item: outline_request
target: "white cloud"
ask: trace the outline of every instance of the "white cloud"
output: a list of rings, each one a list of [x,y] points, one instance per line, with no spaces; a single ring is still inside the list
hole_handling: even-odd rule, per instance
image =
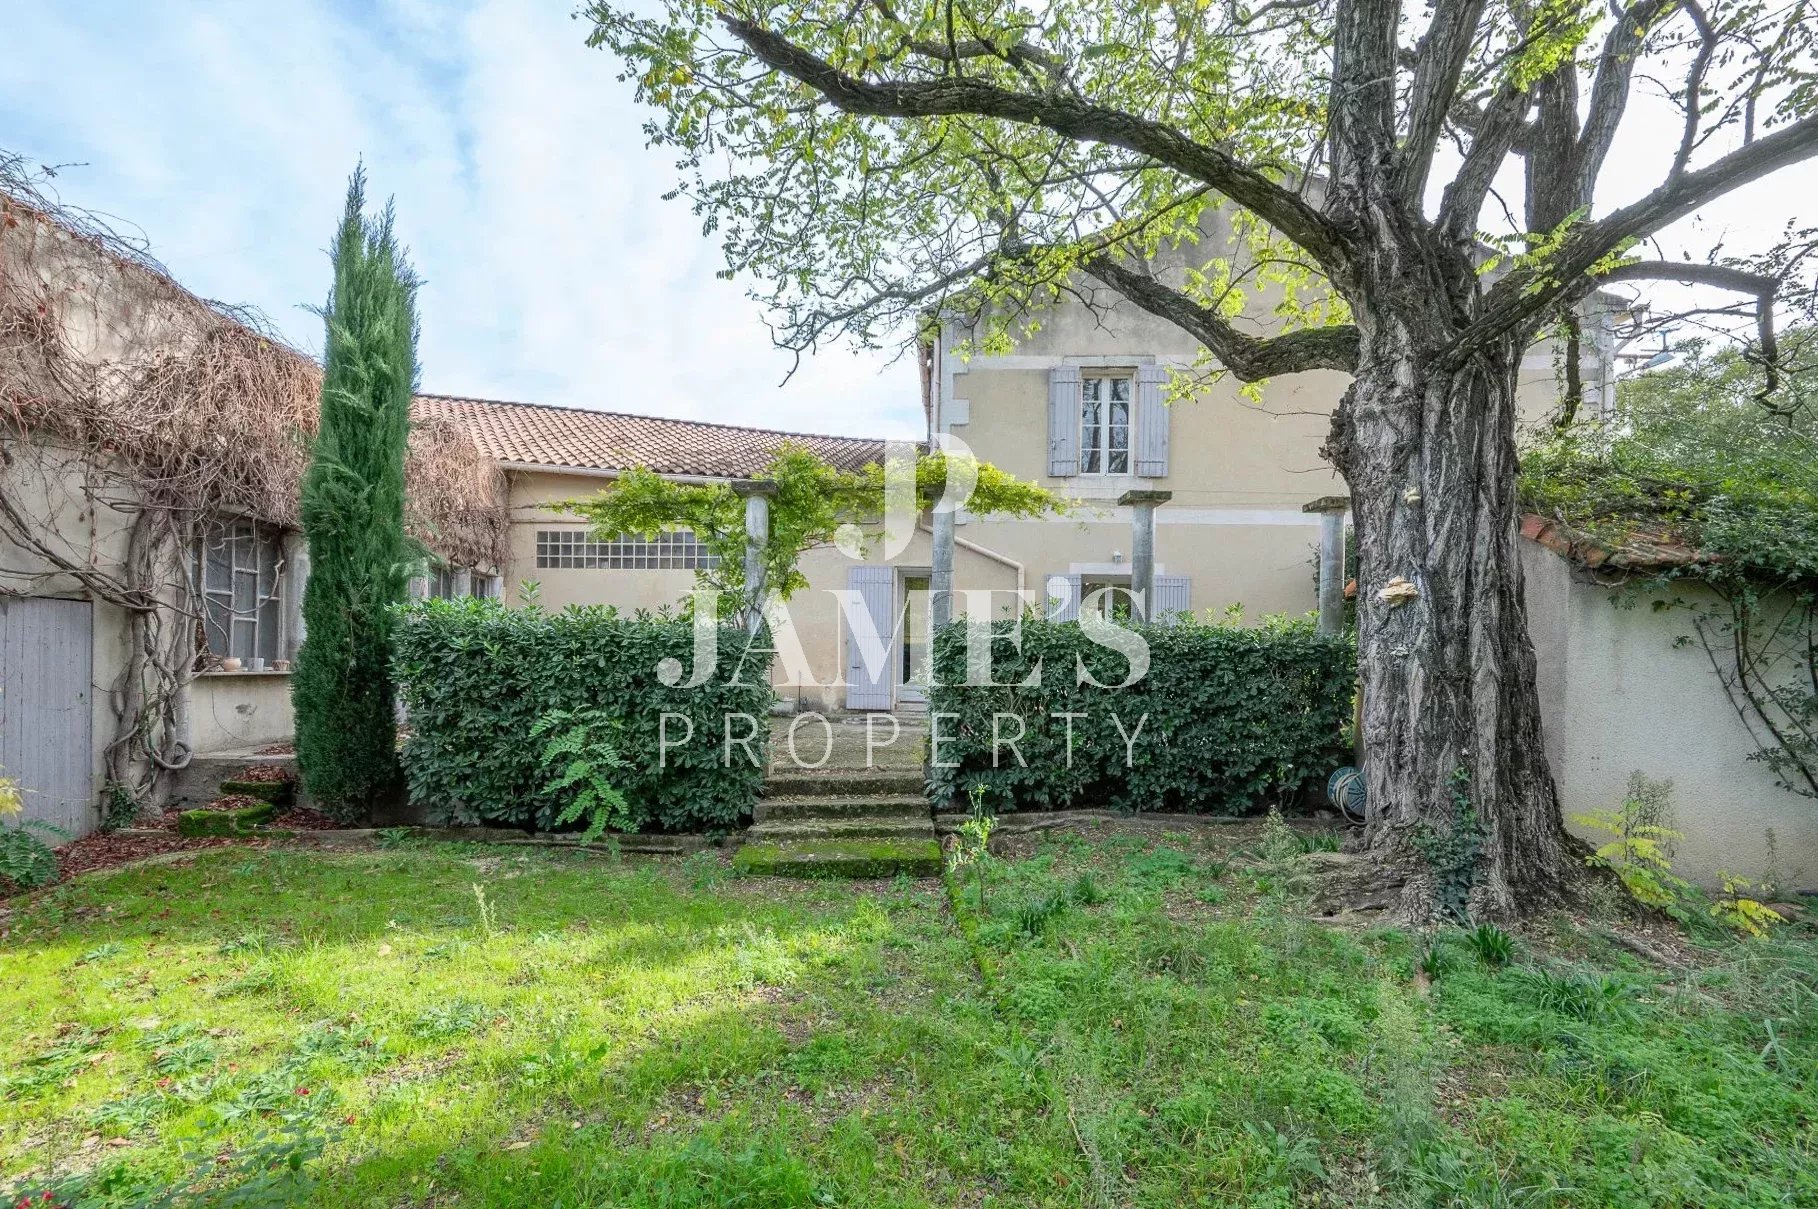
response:
[[[302,308],[320,302],[327,285],[326,247],[349,169],[363,156],[375,194],[396,196],[401,229],[427,282],[422,301],[424,386],[432,390],[811,430],[882,435],[920,434],[919,386],[910,362],[833,350],[810,360],[780,389],[791,359],[771,347],[762,309],[715,274],[720,255],[685,204],[661,200],[675,178],[668,156],[644,148],[640,115],[606,54],[589,50],[567,7],[488,0],[453,6],[401,0],[354,17],[323,6],[221,5],[172,13],[173,6],[30,6],[9,16],[9,43],[21,49],[0,81],[0,114],[10,146],[47,163],[77,162],[57,182],[65,202],[94,207],[145,233],[155,254],[197,293],[258,306],[298,345],[319,348],[318,322]]]

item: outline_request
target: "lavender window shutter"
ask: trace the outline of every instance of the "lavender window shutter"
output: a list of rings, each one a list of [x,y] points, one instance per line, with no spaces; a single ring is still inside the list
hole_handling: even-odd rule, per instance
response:
[[[1170,410],[1164,402],[1163,393],[1166,371],[1160,366],[1151,364],[1137,367],[1135,383],[1135,474],[1144,477],[1159,477],[1168,475]]]
[[[1050,368],[1049,383],[1048,431],[1049,443],[1049,475],[1055,477],[1072,477],[1079,473],[1079,408],[1080,372],[1078,366],[1058,365]]]

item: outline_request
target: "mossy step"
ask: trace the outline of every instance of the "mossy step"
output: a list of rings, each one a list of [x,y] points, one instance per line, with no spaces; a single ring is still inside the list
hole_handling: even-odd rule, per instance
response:
[[[223,795],[247,796],[282,805],[290,802],[293,796],[293,784],[289,781],[253,781],[229,779],[218,783]]]
[[[252,832],[275,816],[277,809],[276,803],[263,802],[258,805],[229,810],[201,809],[186,811],[178,815],[178,834],[188,837],[232,836]]]
[[[805,772],[778,772],[767,777],[764,788],[765,795],[772,798],[874,795],[920,795],[925,783],[920,771],[878,769],[834,772],[818,774]]]
[[[935,833],[930,819],[877,816],[860,816],[835,819],[808,819],[761,822],[750,829],[747,837],[753,841],[799,839],[896,836],[918,838],[932,837]]]
[[[749,843],[740,848],[733,858],[734,868],[743,874],[807,878],[881,878],[904,874],[914,877],[938,877],[942,867],[940,844],[931,837],[926,839],[862,838]]]
[[[769,798],[756,803],[754,817],[758,823],[793,820],[850,818],[863,816],[876,817],[929,819],[929,806],[925,798],[913,795],[859,795],[849,796]]]

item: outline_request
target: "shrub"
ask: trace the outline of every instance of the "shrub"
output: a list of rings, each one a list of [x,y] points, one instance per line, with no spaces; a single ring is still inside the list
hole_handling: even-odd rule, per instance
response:
[[[1078,805],[1137,811],[1191,811],[1230,815],[1256,812],[1312,789],[1346,756],[1341,733],[1349,722],[1355,675],[1355,651],[1349,638],[1319,636],[1309,622],[1287,622],[1252,628],[1196,623],[1135,627],[1150,647],[1148,674],[1125,688],[1101,688],[1075,674],[1080,662],[1100,684],[1118,685],[1129,675],[1125,656],[1089,640],[1076,623],[1025,620],[992,622],[993,686],[966,686],[968,626],[955,623],[936,635],[929,709],[939,728],[939,765],[931,770],[931,790],[939,803],[982,783],[1005,808],[1052,809]],[[993,715],[1018,715],[1025,729],[1017,744],[1022,760],[1008,747],[1018,723],[1001,720],[998,758],[994,760]],[[1012,641],[1011,626],[1020,624],[1021,644]],[[1072,750],[1069,758],[1067,713],[1071,713]],[[1039,685],[1023,683],[1040,667]],[[1126,767],[1126,737],[1131,739],[1131,767]]]
[[[612,784],[626,798],[625,820],[632,830],[728,829],[749,813],[762,785],[766,756],[766,717],[773,698],[763,655],[743,659],[746,637],[740,630],[721,630],[715,673],[698,687],[669,687],[658,677],[658,663],[673,658],[685,672],[693,669],[693,631],[690,622],[665,616],[628,616],[606,607],[571,608],[559,613],[505,607],[494,600],[425,601],[400,609],[394,635],[394,672],[411,727],[401,755],[411,798],[438,822],[556,828],[575,800],[573,789],[556,789],[541,759],[546,745],[532,736],[539,720],[554,710],[617,721],[613,739],[622,766],[612,771]],[[722,760],[728,725],[736,741],[750,728],[737,714],[755,718],[757,767],[736,743]],[[687,723],[671,718],[666,762],[659,754],[663,714],[683,715]],[[693,741],[676,746],[691,724]]]

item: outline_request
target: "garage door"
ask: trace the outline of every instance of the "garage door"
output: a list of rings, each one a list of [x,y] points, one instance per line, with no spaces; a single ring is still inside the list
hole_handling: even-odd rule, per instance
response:
[[[75,837],[92,829],[96,796],[92,779],[91,706],[92,605],[88,602],[58,599],[0,597],[0,768],[21,785],[27,818],[40,819]]]

